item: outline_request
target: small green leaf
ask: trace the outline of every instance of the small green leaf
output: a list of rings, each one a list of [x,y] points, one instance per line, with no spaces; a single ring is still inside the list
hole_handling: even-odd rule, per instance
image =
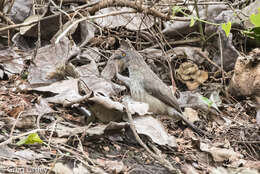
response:
[[[25,138],[16,143],[18,146],[25,144],[31,144],[40,143],[40,144],[44,142],[42,141],[37,133],[32,133],[30,134]]]
[[[194,17],[191,17],[190,24],[189,26],[191,27],[195,24],[196,20],[195,21]]]
[[[227,38],[229,36],[231,28],[231,22],[229,21],[230,22],[221,24],[222,29],[225,31]]]
[[[255,41],[260,42],[260,27],[255,27],[248,30],[244,31],[241,32],[251,38],[257,40]]]
[[[207,107],[211,107],[213,103],[211,100],[206,97],[201,97],[202,101],[206,104],[209,106]]]
[[[174,6],[173,8],[172,6],[172,15],[175,16],[175,14],[183,10],[182,9],[182,8],[178,6]]]
[[[250,15],[250,19],[251,23],[255,25],[255,27],[260,27],[260,8],[258,8],[258,14],[252,14]]]

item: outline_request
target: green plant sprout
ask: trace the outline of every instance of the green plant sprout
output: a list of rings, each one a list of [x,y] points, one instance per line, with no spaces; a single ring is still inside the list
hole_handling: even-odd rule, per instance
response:
[[[232,26],[232,22],[230,21],[226,22],[228,23],[223,23],[219,24],[215,23],[200,19],[200,18],[193,16],[191,16],[183,11],[187,9],[183,7],[174,6],[172,9],[173,16],[175,16],[178,12],[182,14],[187,17],[190,17],[190,25],[188,26],[192,27],[195,23],[197,21],[212,25],[218,26],[222,26],[221,27],[225,33],[227,37],[229,36]],[[250,29],[246,30],[242,30],[242,32],[250,37],[255,39],[260,40],[260,6],[258,9],[258,13],[256,14],[251,14],[249,18],[251,23],[255,26],[254,27]]]
[[[25,138],[16,143],[19,147],[20,146],[24,144],[28,144],[26,145],[38,143],[42,144],[43,142],[40,138],[38,134],[36,133],[32,133],[30,134]]]

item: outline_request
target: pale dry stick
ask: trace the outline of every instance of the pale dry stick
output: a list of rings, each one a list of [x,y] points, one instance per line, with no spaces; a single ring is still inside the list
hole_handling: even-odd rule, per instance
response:
[[[11,129],[10,136],[11,137],[12,137],[14,129],[19,119],[23,112],[24,114],[25,112],[26,111],[21,111],[18,115]]]
[[[87,4],[82,5],[74,8],[74,10],[77,10],[89,7],[93,6],[99,3],[99,1],[92,1],[94,2],[90,2]]]
[[[64,25],[63,26],[63,21],[62,17],[63,19],[61,12],[59,15],[59,30],[61,30],[62,32]]]
[[[36,49],[37,51],[41,46],[41,22],[39,20],[38,25],[37,28],[38,26],[38,37]],[[39,15],[36,16],[38,16],[38,20],[40,19]]]
[[[248,116],[246,113],[245,115],[244,114],[243,111],[245,111],[245,107],[243,107],[247,104],[243,105],[241,105],[241,107],[235,115],[233,119],[231,119],[233,122],[238,123],[237,121],[237,117],[241,114],[248,117]],[[243,125],[241,123],[238,124]],[[239,103],[239,102],[238,101],[238,103]],[[236,110],[237,110],[237,109],[236,108]]]
[[[121,163],[123,161],[126,155],[129,151],[130,150],[126,150],[121,159]]]
[[[201,38],[193,38],[195,39],[181,40],[175,41],[171,41],[167,42],[168,44],[166,45],[180,45],[192,43],[200,42],[201,40]],[[159,44],[157,44],[151,47],[152,48],[158,48],[159,46]]]
[[[52,16],[48,16],[40,19],[40,20],[28,22],[22,23],[20,24],[10,25],[6,27],[0,28],[0,32],[5,31],[11,29],[23,27],[38,23],[40,21],[47,20],[52,18],[58,15],[50,15]],[[129,13],[136,13],[133,11],[126,11],[122,12],[114,12],[106,14],[92,16],[88,17],[84,17],[84,19],[80,19],[79,23],[80,22],[85,20],[98,19],[96,18],[101,18],[109,16],[113,16],[118,15]]]
[[[244,3],[248,2],[248,0],[239,0],[241,1],[234,2],[232,5],[233,7],[238,6]]]
[[[78,160],[87,167],[87,169],[91,171],[91,173],[96,174],[108,174],[108,173],[104,171],[101,167],[97,167],[97,166],[94,167],[90,165],[85,161],[79,157],[77,156],[76,155],[77,160]]]
[[[163,39],[169,47],[171,47],[168,43],[163,34],[160,32],[160,34],[157,39],[157,37],[155,37],[157,42],[158,42],[158,47],[159,45],[162,51],[164,56],[166,56],[166,60],[169,68],[170,70],[169,74],[170,72],[171,83],[173,88],[172,89],[172,93],[170,94],[175,95],[177,89],[176,82],[175,82],[172,68],[169,58],[166,54],[165,50],[164,52],[163,43]],[[152,34],[152,32],[154,31],[150,30]],[[159,31],[159,27],[157,27]]]
[[[54,160],[52,164],[51,162],[51,166],[49,170],[46,174],[50,174],[53,169],[54,168],[56,163],[57,163],[58,157],[58,155],[56,155]]]
[[[260,155],[257,151],[256,153],[256,149],[254,147],[253,148],[251,143],[243,143],[246,145],[250,146],[253,152],[253,154],[251,151],[251,155],[252,157],[256,156],[260,157]],[[255,159],[254,157],[253,159],[257,161],[256,157]]]
[[[184,40],[169,42],[168,41],[169,45],[178,45],[190,43],[193,43],[201,41],[201,38],[196,38],[194,39]],[[227,74],[225,70],[218,65],[206,56],[203,54],[199,54],[204,58],[210,63],[221,71],[224,72],[225,76]],[[207,38],[205,42],[215,35],[216,34],[213,34]]]
[[[95,163],[94,162],[94,166],[89,165],[86,161],[85,161],[80,158],[85,158],[85,156],[81,157],[81,156],[77,151],[79,150],[75,149],[75,151],[67,148],[63,146],[59,146],[52,144],[51,144],[52,146],[59,149],[60,150],[65,151],[71,153],[71,154],[76,156],[77,159],[81,162],[90,170],[95,173],[96,173],[95,171],[95,167],[97,167]],[[91,162],[92,164],[93,160],[89,159],[89,157],[85,159],[90,160],[89,162]],[[100,174],[99,172],[98,174]],[[104,174],[106,174],[105,172]]]
[[[79,142],[78,147],[80,151],[81,151],[83,155],[87,160],[88,161],[93,165],[95,166],[95,164],[92,159],[90,159],[88,155],[87,155],[83,149],[83,146],[80,138],[76,135],[76,139],[77,138]],[[88,129],[91,124],[89,124],[87,128],[84,130]]]
[[[108,174],[108,173],[104,171],[101,167],[96,166],[94,167],[90,165],[85,161],[78,156],[76,156],[77,160],[78,160],[83,164],[85,165],[87,169],[91,171],[91,173],[96,174]]]
[[[101,9],[109,7],[115,7],[113,6],[120,7],[129,7],[135,9],[137,12],[149,15],[160,18],[163,20],[177,20],[186,21],[190,21],[190,18],[186,17],[177,17],[161,13],[161,12],[153,8],[147,8],[138,3],[132,2],[133,1],[119,0],[102,0],[104,1],[100,1],[99,3],[88,9],[88,12],[92,15]]]
[[[220,51],[221,63],[221,69],[223,69],[223,54],[222,45],[222,41],[221,36],[219,31],[218,35],[219,33],[219,47]],[[221,82],[222,80],[222,85],[225,85],[224,74],[223,70],[222,72],[222,78]]]
[[[56,1],[62,3],[60,4],[69,3],[85,3],[89,1],[85,0],[54,0]]]
[[[85,16],[80,12],[80,9],[77,9],[73,7],[72,9],[74,13],[73,14],[72,20],[73,18],[74,20],[75,16],[79,15],[81,18]]]
[[[55,128],[55,127],[57,120],[55,120],[55,122],[51,130],[51,133],[49,137],[50,138],[46,138],[46,136],[40,132],[39,133],[43,138],[47,140],[48,139],[49,139],[48,144],[47,145],[49,149],[51,149],[50,146],[50,142],[54,132]],[[42,129],[40,127],[40,119],[46,114],[42,114],[37,117],[36,125],[38,129]],[[52,113],[57,113],[55,112],[59,113],[56,111]],[[48,130],[50,129],[45,129]]]
[[[257,161],[258,161],[257,158],[254,157],[254,155],[258,155],[257,156],[260,154],[256,152],[255,149],[256,148],[253,148],[251,144],[249,144],[243,143],[243,145],[247,148],[249,152],[246,154],[252,158],[252,160]]]
[[[10,12],[13,6],[15,0],[11,0],[10,6],[9,7],[7,11],[7,13],[11,13]]]
[[[203,47],[205,43],[205,39],[206,41],[205,36],[203,29],[202,22],[199,20],[198,20],[199,24],[199,29],[202,41],[201,43],[201,47]],[[194,0],[195,4],[194,5],[197,17],[199,19],[200,19],[200,17],[197,2],[198,4],[198,0]]]
[[[8,30],[8,47],[12,47],[9,45],[11,45],[11,41],[10,30]]]
[[[254,144],[260,144],[260,141],[243,141],[231,140],[231,142],[241,143]]]
[[[72,23],[72,24],[67,27],[57,38],[55,42],[56,43],[58,43],[60,39],[64,37],[70,30],[72,27],[73,29],[73,26],[78,24],[79,23],[83,21],[88,20],[94,19],[101,18],[109,16],[113,16],[118,15],[129,13],[136,13],[136,11],[125,11],[121,12],[113,12],[106,14],[99,15],[87,17],[82,18],[73,22]]]
[[[36,125],[38,129],[42,129],[40,127],[40,121],[43,115],[44,116],[46,114],[42,114],[38,116],[36,121]],[[53,111],[55,112],[51,112],[54,113],[60,113],[57,111]]]
[[[174,79],[172,67],[168,56],[167,56],[165,51],[163,49],[163,53],[166,57],[167,62],[170,70],[170,74],[172,86],[172,95],[175,95],[177,88],[176,83]]]
[[[112,6],[116,6],[129,7],[133,8],[137,10],[137,12],[143,12],[147,14],[153,15],[153,16],[161,18],[165,20],[185,21],[190,21],[190,18],[184,17],[174,17],[165,15],[153,9],[147,9],[141,6],[138,6],[134,3],[126,1],[118,0],[116,1],[112,0],[108,0],[106,1],[102,1],[99,3],[93,3],[85,5],[84,6],[78,8],[88,7],[94,5],[94,6],[87,10],[93,14],[97,11],[103,8],[106,8]],[[38,22],[39,21],[34,21],[34,22],[19,24],[13,25],[0,29],[0,32],[3,31],[10,29],[17,28],[30,25]],[[58,15],[57,14],[42,18],[41,20],[46,20],[54,17]]]
[[[52,5],[59,11],[63,14],[67,16],[70,21],[71,19],[71,18],[69,14],[56,5],[54,1],[53,3],[53,0],[49,0],[49,3],[50,1]]]
[[[0,143],[0,147],[1,146],[5,145],[9,143],[14,139],[20,138],[27,135],[37,132],[42,131],[46,131],[46,129],[37,129],[24,133],[14,136],[11,137],[5,141]]]
[[[63,7],[62,6],[63,0],[60,0],[59,8]]]
[[[168,46],[169,44],[162,33],[160,33],[161,35],[160,34],[161,38],[160,37],[161,41],[161,48],[165,57],[166,57],[166,60],[170,70],[169,74],[170,72],[170,74],[172,86],[172,95],[176,95],[175,94],[177,90],[176,82],[175,82],[174,78],[173,71],[170,61],[169,57],[167,56],[165,51],[164,50],[162,44],[162,42],[164,39]]]
[[[57,126],[57,121],[59,120],[55,120],[52,126],[51,132],[49,137],[48,138],[48,144],[47,145],[50,150],[50,145],[53,134],[55,130],[56,124]]]
[[[11,29],[19,28],[22,27],[31,25],[40,22],[38,21],[47,20],[57,16],[57,14],[49,16],[39,19],[41,20],[35,21],[33,21],[20,24],[10,25],[6,27],[0,28],[0,32],[5,31]],[[132,13],[137,13],[137,11],[124,11],[120,12],[113,12],[106,14],[90,16],[91,17],[84,17],[83,19],[79,19],[79,22],[81,22],[85,20],[90,20],[94,19],[101,18],[109,16],[114,16],[123,14]],[[183,21],[190,21],[190,18],[182,17],[174,17],[170,20]]]
[[[172,68],[169,58],[166,54],[166,53],[163,48],[162,43],[162,38],[160,38],[161,40],[161,45],[160,42],[158,41],[160,46],[161,46],[161,49],[163,53],[166,58],[167,63],[170,70],[169,74],[170,73],[171,82],[172,86],[172,95],[175,95],[177,89],[176,82],[175,82]],[[166,42],[168,44],[167,40],[165,39],[164,39]],[[161,36],[163,37],[162,33]]]
[[[202,54],[200,55],[204,58],[214,66],[217,67],[220,71],[226,75],[228,73],[222,68],[224,67],[221,67],[214,62],[206,56]]]
[[[168,4],[158,4],[155,6],[182,6],[195,5],[195,3],[193,2],[187,2],[189,3],[184,3],[186,4],[182,3]],[[217,5],[228,4],[228,2],[198,2],[197,5]]]
[[[148,16],[144,15],[143,16],[141,19],[140,25],[139,25],[136,38],[136,43],[138,43],[139,37],[141,29],[142,24],[146,24],[144,23],[144,19]],[[130,19],[128,23],[130,23],[134,18],[134,16],[131,20]],[[137,50],[138,48],[138,44],[137,45]],[[126,25],[127,25],[127,24],[126,23]]]
[[[16,25],[15,24],[11,19],[4,15],[5,14],[0,11],[0,17],[8,23],[12,25]]]
[[[166,168],[172,173],[177,174],[181,173],[180,172],[172,166],[170,162],[165,159],[160,155],[158,155],[152,152],[148,147],[141,139],[137,133],[134,125],[132,116],[130,112],[129,112],[127,108],[126,107],[126,112],[130,123],[130,127],[138,143],[150,154],[153,158],[161,163],[161,165],[162,165]]]

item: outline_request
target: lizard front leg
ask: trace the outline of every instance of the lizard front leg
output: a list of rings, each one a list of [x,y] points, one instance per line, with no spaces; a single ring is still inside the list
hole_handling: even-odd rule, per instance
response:
[[[118,73],[116,73],[116,77],[121,81],[129,88],[130,88],[130,78],[126,76],[124,76]]]

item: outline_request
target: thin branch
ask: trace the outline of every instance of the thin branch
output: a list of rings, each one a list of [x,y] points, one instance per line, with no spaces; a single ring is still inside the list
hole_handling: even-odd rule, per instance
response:
[[[190,21],[190,19],[185,17],[174,17],[170,15],[164,14],[152,8],[147,8],[143,6],[139,3],[136,3],[132,1],[118,0],[105,0],[101,1],[92,7],[88,10],[91,15],[96,14],[94,13],[98,11],[101,9],[109,7],[129,7],[134,9],[138,12],[149,15],[153,15],[152,16],[161,18],[163,20],[178,20],[176,19],[183,21]]]
[[[4,15],[5,14],[0,11],[0,18],[1,18],[7,22],[9,24],[14,25],[15,24],[11,19]]]
[[[18,115],[11,129],[10,136],[11,137],[12,137],[14,130],[14,129],[16,125],[19,120],[20,116],[24,113],[25,113],[25,111],[21,111]]]
[[[161,165],[162,165],[166,168],[172,173],[175,174],[179,174],[180,172],[172,166],[170,162],[165,159],[160,155],[153,153],[141,139],[137,133],[134,125],[133,120],[131,113],[130,113],[127,108],[127,115],[130,123],[130,127],[138,143],[150,154],[153,158],[161,163]]]
[[[92,16],[86,17],[79,19],[81,21],[94,19],[101,18],[109,16],[114,16],[129,13],[134,13],[138,12],[143,13],[157,17],[158,17],[164,20],[186,21],[190,21],[190,18],[184,17],[174,17],[166,15],[160,12],[155,10],[156,9],[145,8],[132,2],[124,1],[119,0],[119,1],[112,0],[108,0],[106,1],[102,1],[99,3],[88,9],[89,14],[93,14],[97,11],[103,8],[111,7],[115,6],[128,7],[135,9],[137,11],[130,11],[114,12],[106,14]],[[27,26],[38,23],[39,21],[48,20],[52,18],[56,17],[61,14],[54,14],[56,15],[52,15],[45,17],[44,17],[37,21],[35,21],[19,24],[11,25],[0,29],[0,32],[11,29],[18,28],[22,27]],[[73,15],[73,12],[72,14],[69,15]]]
[[[48,16],[40,19],[36,21],[27,22],[20,24],[10,25],[6,27],[1,28],[0,31],[0,32],[11,29],[23,27],[38,23],[40,21],[48,20],[54,17],[59,16],[57,15],[50,15],[52,16]],[[89,20],[94,19],[101,18],[109,16],[113,16],[129,13],[135,13],[135,11],[125,11],[121,12],[113,12],[106,14],[91,16],[82,18],[78,20],[73,23],[74,24],[81,22],[85,20]]]
[[[202,40],[201,44],[202,48],[204,44],[206,39],[205,38],[204,32],[203,29],[202,23],[199,19],[199,30],[201,35]],[[194,0],[195,4],[196,5],[194,5],[198,20],[199,18],[200,19],[198,7],[197,2],[197,0]]]

